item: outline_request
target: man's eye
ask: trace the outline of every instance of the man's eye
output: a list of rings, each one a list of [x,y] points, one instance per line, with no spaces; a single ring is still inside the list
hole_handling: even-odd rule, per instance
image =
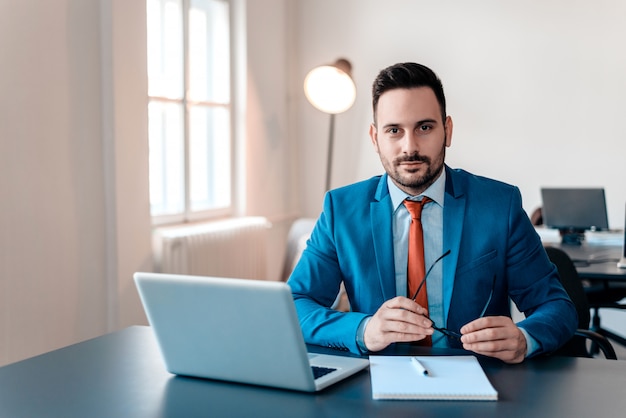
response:
[[[399,133],[399,129],[397,128],[391,128],[387,131],[391,134],[395,134],[394,135]]]
[[[419,131],[424,132],[428,131],[432,129],[432,126],[428,125],[420,125],[418,128]]]

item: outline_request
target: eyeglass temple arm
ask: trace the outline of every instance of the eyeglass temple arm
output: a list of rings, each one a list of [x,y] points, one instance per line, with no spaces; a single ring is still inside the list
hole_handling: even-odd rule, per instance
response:
[[[490,294],[486,303],[479,317],[480,318],[482,318],[486,312],[487,309],[490,303],[493,296],[496,280],[496,276],[494,273],[493,280]]]
[[[451,249],[449,249],[445,252],[434,261],[429,268],[421,282],[412,298],[413,301],[415,301],[417,296],[419,293],[421,289],[426,282],[426,279],[431,271],[438,262],[445,257],[451,253]]]

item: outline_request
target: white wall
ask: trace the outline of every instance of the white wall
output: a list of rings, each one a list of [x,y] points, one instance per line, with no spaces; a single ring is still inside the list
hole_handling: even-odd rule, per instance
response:
[[[101,106],[99,48],[99,16],[97,2],[61,2],[36,4],[32,2],[2,1],[0,12],[0,119],[1,210],[0,215],[2,241],[0,271],[0,362],[38,353],[42,347],[61,346],[76,338],[85,338],[105,331],[107,303],[104,275],[104,185],[100,120]]]
[[[105,270],[108,294],[107,331],[111,331],[134,324],[147,323],[132,277],[135,271],[151,271],[152,265],[151,229],[148,171],[148,137],[146,51],[146,6],[144,1],[100,0],[100,54],[102,102],[102,158],[104,162],[104,183],[106,215],[104,222],[106,235]]]
[[[301,83],[296,78],[294,69],[297,58],[293,33],[297,26],[292,17],[294,13],[292,0],[254,0],[245,2],[245,70],[246,78],[244,127],[246,173],[245,202],[242,209],[244,214],[267,216],[273,225],[268,252],[268,279],[277,280],[282,273],[282,266],[286,235],[292,220],[300,215],[298,193],[300,173],[297,159],[298,135],[295,124],[296,112],[293,83]]]
[[[0,0],[0,19],[0,179],[0,365],[95,336],[144,319],[131,278],[133,271],[151,269],[150,228],[147,180],[147,126],[145,56],[145,5],[144,1],[104,0],[80,0],[34,1]]]
[[[448,0],[444,1],[412,0],[298,0],[298,68],[300,80],[315,66],[344,56],[351,61],[358,91],[355,106],[336,118],[336,128],[333,188],[383,172],[369,140],[367,127],[371,121],[371,83],[380,69],[397,62],[414,61],[429,65],[442,78],[448,101],[448,111],[455,123],[452,147],[448,151],[448,164],[518,185],[522,191],[525,209],[530,212],[540,204],[540,186],[602,186],[606,188],[610,227],[623,227],[626,196],[626,138],[622,115],[626,109],[626,24],[626,3],[617,0],[577,1]],[[301,190],[302,207],[309,216],[317,216],[320,210],[324,183],[328,117],[310,106],[301,92],[299,103],[299,123],[300,157],[304,175]]]

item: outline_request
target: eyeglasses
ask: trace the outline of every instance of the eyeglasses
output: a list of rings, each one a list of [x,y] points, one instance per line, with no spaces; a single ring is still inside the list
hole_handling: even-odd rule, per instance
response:
[[[447,250],[431,264],[431,265],[424,276],[412,298],[413,301],[415,301],[417,296],[426,282],[428,276],[436,264],[451,253],[451,251]],[[456,340],[460,340],[462,334],[455,331],[450,330],[446,328],[439,327],[431,320],[433,329],[441,333],[447,337]],[[496,279],[496,275],[494,274],[491,288],[489,296],[478,318],[482,318],[486,312],[487,309],[492,299],[494,291]]]

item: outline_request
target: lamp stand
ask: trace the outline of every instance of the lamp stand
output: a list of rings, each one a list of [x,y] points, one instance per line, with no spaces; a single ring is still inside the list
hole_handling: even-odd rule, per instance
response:
[[[334,132],[335,118],[335,114],[331,112],[330,117],[330,121],[329,136],[327,156],[326,184],[326,191],[330,190],[331,177],[331,173],[333,154]]]

